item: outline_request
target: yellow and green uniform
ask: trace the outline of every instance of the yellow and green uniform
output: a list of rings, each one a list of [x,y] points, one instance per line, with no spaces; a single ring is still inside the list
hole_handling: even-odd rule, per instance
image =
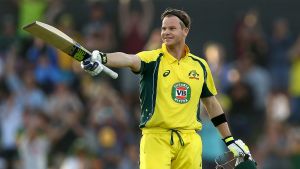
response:
[[[161,48],[156,50],[139,52],[137,55],[141,60],[141,66],[140,73],[141,77],[140,84],[140,96],[142,113],[140,126],[143,132],[143,137],[141,141],[141,169],[156,168],[162,169],[167,168],[177,169],[186,167],[190,169],[197,168],[187,162],[185,163],[178,163],[172,160],[179,158],[178,154],[183,157],[188,156],[194,156],[198,154],[201,157],[202,147],[201,142],[201,138],[196,134],[195,130],[200,130],[202,126],[199,117],[199,102],[200,98],[212,96],[216,95],[217,93],[213,80],[211,72],[206,61],[190,53],[189,48],[185,45],[185,56],[179,60],[172,56],[167,50],[164,43]],[[174,150],[173,156],[171,150],[167,150],[168,148],[173,149],[178,145],[184,148],[189,147],[188,149],[180,151],[181,153],[186,151],[187,154],[179,154]],[[161,153],[166,145],[165,153],[171,153],[168,155]],[[154,162],[159,159],[168,162]],[[199,165],[196,167],[201,166],[201,158],[199,158]],[[153,163],[148,161],[154,157]],[[150,139],[154,133],[156,137]],[[187,146],[195,144],[198,146]],[[173,138],[173,134],[178,136]],[[190,157],[193,162],[194,157]],[[166,163],[166,167],[161,165]],[[151,151],[147,153],[146,150]],[[150,146],[152,148],[146,148]],[[150,156],[149,158],[144,156]]]

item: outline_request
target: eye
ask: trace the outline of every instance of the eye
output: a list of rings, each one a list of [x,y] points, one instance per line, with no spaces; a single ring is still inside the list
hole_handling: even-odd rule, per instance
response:
[[[176,30],[176,27],[171,27],[169,28],[171,31]]]

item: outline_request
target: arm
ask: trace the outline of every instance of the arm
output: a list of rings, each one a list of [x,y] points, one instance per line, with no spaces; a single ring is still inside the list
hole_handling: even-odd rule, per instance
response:
[[[119,0],[119,21],[121,32],[123,35],[128,33],[130,26],[130,21],[129,23],[130,17],[130,11],[129,7],[130,3],[130,0]]]
[[[220,115],[224,114],[224,113],[221,106],[220,105],[215,96],[210,96],[212,97],[203,98],[201,99],[203,103],[204,104],[210,118],[211,119],[212,119]],[[229,136],[231,136],[231,133],[229,129],[228,124],[229,123],[225,122],[217,126],[216,127],[221,135],[223,139]]]
[[[143,12],[142,16],[143,16],[140,23],[140,27],[139,25],[141,35],[146,36],[147,36],[148,33],[151,26],[153,20],[154,10],[154,6],[152,0],[140,0],[142,6]]]
[[[108,53],[107,56],[107,62],[105,65],[109,67],[119,68],[123,68],[127,67],[130,68],[133,72],[137,72],[139,71],[141,66],[141,62],[140,58],[136,55],[133,55],[120,52],[116,52],[114,53]]]
[[[235,157],[239,157],[243,156],[244,160],[248,159],[253,160],[250,153],[248,146],[241,140],[236,140],[232,137],[226,118],[224,113],[220,105],[215,96],[211,96],[206,98],[202,98],[202,101],[205,106],[206,109],[211,120],[221,135],[223,140],[228,148],[234,155]],[[237,161],[236,165],[240,163],[242,161],[237,160]]]
[[[106,66],[110,67],[119,68],[124,68],[128,67],[129,68],[134,72],[140,72],[141,62],[140,58],[136,55],[132,55],[120,52],[110,53],[104,53],[97,51],[99,50],[94,50],[92,53],[92,57],[85,60],[81,61],[81,67],[92,76],[95,76],[101,73]]]

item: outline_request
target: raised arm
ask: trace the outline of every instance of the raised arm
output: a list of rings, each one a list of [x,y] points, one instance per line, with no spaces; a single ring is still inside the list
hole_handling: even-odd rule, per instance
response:
[[[85,60],[81,62],[81,67],[87,72],[93,76],[95,76],[101,73],[103,69],[103,65],[110,67],[117,68],[124,68],[128,67],[129,68],[134,72],[139,72],[140,70],[141,65],[141,61],[139,57],[137,55],[133,55],[120,52],[108,53],[104,53],[97,51],[99,50],[94,50],[92,53],[92,57]]]
[[[132,29],[136,26],[137,26],[138,32],[141,36],[147,36],[148,33],[152,23],[154,14],[154,6],[152,0],[140,0],[141,8],[142,6],[142,11],[134,15],[138,15],[138,19],[137,21],[135,17],[130,9],[130,3],[132,3],[132,0],[119,0],[119,22],[120,28],[122,35],[128,35]]]
[[[126,67],[130,68],[133,72],[137,72],[140,70],[141,62],[140,58],[136,55],[123,53],[124,52],[117,52],[113,53],[108,53],[107,56],[107,63],[104,64],[109,67],[120,68],[126,68]]]
[[[132,0],[119,0],[119,8],[118,6],[119,10],[118,12],[119,14],[119,22],[122,35],[123,34],[127,34],[129,31],[131,22],[129,22],[130,18],[130,1]]]
[[[140,33],[144,36],[146,36],[147,35],[152,24],[154,13],[154,6],[152,0],[140,0],[142,7],[143,10],[142,17],[139,27],[140,29]]]

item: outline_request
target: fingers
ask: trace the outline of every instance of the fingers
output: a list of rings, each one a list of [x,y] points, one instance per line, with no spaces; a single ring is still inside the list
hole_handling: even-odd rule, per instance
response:
[[[81,67],[85,70],[92,70],[93,66],[93,63],[89,60],[85,60],[81,62]]]
[[[93,76],[95,76],[99,74],[103,71],[104,67],[102,66],[101,59],[101,54],[103,54],[98,51],[99,50],[94,50],[91,57],[81,62],[81,67],[87,72]]]
[[[96,68],[100,66],[101,65],[97,62],[95,62],[91,65],[93,66],[89,69],[92,71],[96,69]]]
[[[244,142],[240,140],[237,140],[235,141],[228,146],[228,147],[232,153],[233,153],[235,157],[245,156],[247,154],[251,155],[250,154],[250,152],[248,147],[247,144],[246,146]]]
[[[235,142],[242,150],[245,154],[249,154],[250,152],[248,147],[243,141],[239,139],[240,140],[238,140]]]
[[[250,155],[249,154],[245,154],[244,159],[244,160],[248,160],[250,157]]]
[[[91,56],[92,61],[94,61],[99,60],[100,56],[100,52],[98,50],[94,50],[92,53],[92,58]]]
[[[81,65],[82,68],[86,70],[93,71],[99,67],[102,67],[99,62],[95,61],[97,62],[83,61]]]

